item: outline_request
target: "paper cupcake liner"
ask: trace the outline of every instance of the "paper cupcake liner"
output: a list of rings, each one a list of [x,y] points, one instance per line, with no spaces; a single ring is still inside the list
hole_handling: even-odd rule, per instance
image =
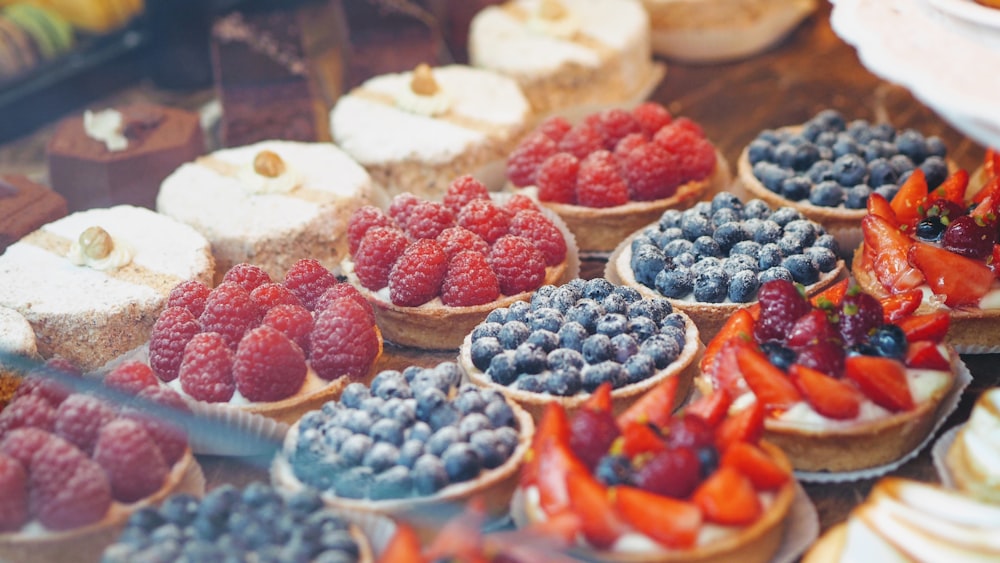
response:
[[[946,461],[947,454],[963,425],[958,425],[942,434],[935,443],[932,448],[931,453],[932,461],[942,485],[947,488],[952,489],[957,487],[951,472],[948,467]]]
[[[958,353],[964,355],[972,355],[993,354],[1000,353],[1000,346],[994,345],[990,346],[986,345],[964,344],[952,345]]]

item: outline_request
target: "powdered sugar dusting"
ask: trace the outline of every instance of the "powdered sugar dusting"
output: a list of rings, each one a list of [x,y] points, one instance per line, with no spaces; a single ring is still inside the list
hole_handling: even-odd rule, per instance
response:
[[[7,354],[33,357],[37,355],[35,336],[31,326],[21,314],[11,309],[0,307],[0,350]]]

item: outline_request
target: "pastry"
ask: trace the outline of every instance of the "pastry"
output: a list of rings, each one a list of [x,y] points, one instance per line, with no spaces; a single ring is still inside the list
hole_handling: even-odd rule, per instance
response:
[[[294,264],[281,284],[275,283],[261,268],[241,263],[228,271],[220,284],[211,290],[196,281],[175,286],[164,311],[155,322],[149,342],[149,364],[161,381],[187,397],[219,408],[232,408],[290,423],[306,412],[336,398],[350,381],[366,381],[382,351],[382,341],[371,307],[351,285],[339,281],[316,260],[304,259]]]
[[[578,266],[574,241],[553,215],[547,215],[528,198],[491,196],[484,185],[468,175],[456,179],[449,187],[443,203],[423,201],[408,193],[396,197],[387,214],[374,207],[363,208],[353,215],[349,231],[352,258],[343,265],[349,279],[373,305],[378,324],[387,340],[399,345],[432,350],[457,349],[466,335],[494,309],[528,299],[533,289],[574,278]]]
[[[19,386],[23,375],[26,371],[26,363],[36,359],[38,355],[34,332],[24,317],[17,312],[11,309],[0,307],[0,411],[4,408],[11,400]]]
[[[24,29],[11,20],[0,13],[0,82],[5,82],[28,72],[41,62],[41,56],[30,34]]]
[[[198,115],[184,110],[148,104],[133,104],[125,107],[91,111],[64,119],[52,134],[47,146],[48,172],[52,187],[66,198],[71,211],[125,204],[153,208],[160,183],[177,167],[204,153],[204,138]]]
[[[0,304],[20,312],[32,326],[36,335],[39,355],[46,358],[59,355],[87,370],[92,370],[144,343],[172,288],[183,280],[195,280],[210,284],[214,274],[214,264],[208,242],[190,227],[143,208],[127,206],[78,212],[43,226],[9,247],[0,258]]]
[[[603,278],[586,281],[576,279],[563,286],[542,286],[532,296],[530,302],[518,302],[493,311],[466,337],[459,354],[459,360],[472,383],[500,391],[529,411],[536,419],[540,418],[548,403],[557,402],[568,411],[576,410],[605,381],[612,385],[613,409],[617,414],[665,379],[678,379],[677,404],[686,398],[702,349],[696,326],[686,315],[674,312],[669,302],[661,298],[643,299],[635,289],[613,285]]]
[[[723,192],[716,195],[711,202],[700,202],[686,211],[666,210],[658,221],[624,240],[609,260],[605,274],[611,280],[637,289],[645,297],[666,297],[675,308],[684,312],[694,320],[704,341],[708,341],[737,310],[752,306],[756,302],[759,286],[772,279],[784,279],[805,285],[808,293],[817,293],[843,275],[846,266],[837,258],[838,246],[836,240],[819,225],[788,206],[773,210],[760,199],[744,202],[731,193]]]
[[[531,112],[529,105],[517,84],[511,79],[486,70],[457,65],[432,68],[421,64],[412,72],[382,75],[368,80],[339,99],[330,116],[333,138],[341,148],[367,169],[374,182],[393,195],[408,191],[422,198],[440,199],[450,182],[457,176],[471,173],[495,189],[503,184],[494,168],[508,154],[527,127]]]
[[[461,383],[462,371],[455,363],[443,363],[433,368],[410,367],[403,371],[382,371],[372,381],[370,389],[358,382],[347,386],[338,402],[327,403],[321,410],[308,413],[287,432],[283,451],[276,456],[271,468],[272,483],[285,495],[310,487],[319,490],[327,505],[350,512],[387,514],[395,517],[412,518],[456,510],[472,497],[482,496],[490,518],[506,514],[517,476],[535,429],[530,416],[499,393]]]
[[[6,5],[17,6],[28,6],[50,12],[65,20],[68,29],[70,23],[74,27],[92,34],[99,34],[108,33],[124,26],[142,12],[142,3],[134,0],[98,0],[87,2],[79,2],[75,0],[1,0],[0,6]]]
[[[946,455],[946,465],[958,489],[979,500],[987,502],[1000,503],[1000,464],[995,463],[1000,456],[1000,445],[996,444],[998,435],[997,429],[1000,425],[1000,389],[993,388],[984,392],[976,401],[968,422],[961,428]]]
[[[67,206],[65,198],[52,190],[34,182],[23,176],[13,175],[0,176],[0,252],[6,249],[6,247],[45,224],[56,220],[67,215]]]
[[[563,218],[578,240],[581,250],[591,252],[609,252],[629,234],[654,221],[667,209],[685,209],[708,193],[724,189],[730,182],[728,165],[704,136],[700,126],[685,118],[674,119],[662,105],[645,102],[632,110],[611,109],[589,115],[584,121],[574,126],[561,117],[549,118],[519,144],[507,160],[507,176],[512,185],[519,188],[531,187],[530,193]]]
[[[949,170],[944,143],[937,137],[924,135],[912,129],[898,131],[888,123],[873,124],[860,119],[849,122],[836,110],[824,110],[802,125],[761,132],[742,152],[737,165],[739,182],[750,195],[764,200],[774,207],[791,206],[807,217],[821,224],[836,237],[843,252],[848,253],[861,242],[859,225],[868,197],[875,192],[890,200],[917,167],[926,175],[930,188],[934,189],[947,177]]]
[[[220,275],[237,264],[246,262],[261,266],[272,278],[281,279],[295,262],[304,258],[316,259],[328,268],[334,268],[347,254],[346,228],[350,214],[373,198],[373,188],[367,172],[330,143],[302,143],[286,141],[266,141],[243,147],[220,150],[183,165],[163,181],[155,203],[158,211],[196,229],[210,241]]]
[[[676,380],[662,382],[626,411],[614,417],[606,394],[597,393],[575,415],[568,416],[557,402],[550,405],[538,427],[529,462],[522,468],[520,484],[512,513],[516,522],[540,522],[566,511],[578,517],[577,532],[563,535],[575,539],[588,558],[609,561],[770,561],[781,544],[796,487],[789,462],[780,449],[760,439],[761,421],[747,412],[726,416],[725,406],[712,396],[689,405],[682,415],[671,416]]]
[[[635,0],[515,0],[485,8],[474,17],[470,25],[468,43],[470,65],[506,74],[518,81],[536,114],[564,113],[575,108],[626,103],[638,95],[655,72],[650,50],[649,19],[641,3]]]
[[[731,395],[735,409],[757,408],[764,411],[765,438],[783,449],[797,471],[847,472],[884,466],[908,454],[923,441],[938,420],[946,396],[953,389],[962,363],[954,349],[942,343],[948,324],[948,315],[899,315],[890,302],[885,304],[845,281],[808,300],[792,282],[778,280],[765,283],[759,292],[759,308],[739,310],[708,345],[697,384],[704,392],[720,390]]]
[[[901,478],[892,477],[880,480],[874,487],[865,502],[851,512],[846,522],[839,524],[823,535],[804,557],[804,563],[825,563],[878,559],[883,561],[900,560],[919,562],[952,561],[988,561],[1000,558],[1000,549],[995,540],[1000,524],[1000,510],[994,505],[939,486]]]

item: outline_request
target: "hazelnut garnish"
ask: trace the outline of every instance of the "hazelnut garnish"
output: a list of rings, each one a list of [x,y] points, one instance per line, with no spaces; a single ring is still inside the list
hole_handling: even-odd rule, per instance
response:
[[[263,150],[256,155],[253,164],[254,170],[256,173],[269,178],[276,178],[285,172],[286,167],[284,162],[278,154],[268,150]]]
[[[434,96],[440,89],[440,88],[434,77],[430,66],[421,62],[415,69],[413,73],[410,86],[412,91],[416,94],[424,96]]]
[[[94,260],[99,260],[107,257],[111,252],[114,246],[114,243],[111,237],[103,228],[96,226],[92,226],[83,231],[78,239],[81,249],[86,256]]]
[[[543,0],[539,7],[539,15],[542,19],[549,20],[558,20],[567,16],[567,12],[563,4],[558,0]]]

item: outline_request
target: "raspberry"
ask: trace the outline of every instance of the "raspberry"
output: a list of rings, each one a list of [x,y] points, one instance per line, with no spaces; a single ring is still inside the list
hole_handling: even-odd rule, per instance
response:
[[[785,280],[773,280],[763,284],[757,293],[760,306],[760,315],[753,331],[758,342],[777,341],[782,342],[786,334],[789,334],[796,321],[802,316],[810,312],[812,308],[810,303],[792,282]]]
[[[197,335],[190,340],[185,348],[183,358],[179,371],[180,384],[184,392],[195,399],[208,402],[228,402],[232,397],[235,390],[232,372],[234,355],[222,336],[214,332],[205,332]]]
[[[588,124],[586,122],[575,125],[561,140],[558,146],[558,151],[563,152],[567,152],[582,160],[594,152],[603,149],[604,145],[604,141],[603,136],[597,127]]]
[[[155,443],[145,429],[137,421],[126,419],[118,419],[106,425],[100,431],[94,451],[93,458],[107,474],[113,498],[118,501],[128,503],[137,501],[154,493],[162,486],[169,472],[168,467]]]
[[[348,229],[348,235],[349,251],[351,255],[356,255],[362,238],[367,231],[373,228],[387,226],[389,227],[396,226],[396,223],[381,210],[374,206],[369,205],[361,207],[354,212],[349,220]]]
[[[272,282],[261,285],[250,293],[250,298],[257,306],[260,312],[264,314],[272,308],[279,305],[293,305],[304,306],[301,300],[284,285]]]
[[[456,226],[445,230],[438,236],[437,240],[448,257],[452,258],[455,254],[464,250],[474,250],[486,255],[489,251],[489,245],[480,236],[465,228],[460,226]]]
[[[649,141],[643,134],[634,133],[636,134],[631,134],[620,140],[613,150],[613,154],[618,161],[622,162],[626,155],[638,147],[646,145]]]
[[[672,122],[671,125],[679,129],[688,131],[699,138],[704,138],[705,136],[704,132],[701,126],[689,118],[685,117],[680,117]]]
[[[638,121],[628,112],[622,109],[615,108],[599,112],[598,129],[602,135],[604,148],[608,150],[613,150],[620,140],[629,135],[635,133],[642,133],[642,128]]]
[[[622,173],[626,180],[631,198],[635,200],[646,201],[666,198],[675,194],[682,181],[678,164],[679,159],[677,155],[669,152],[656,143],[646,143],[625,155],[620,161]]]
[[[233,266],[227,271],[223,278],[222,282],[234,282],[241,286],[248,294],[258,287],[264,284],[273,282],[270,277],[264,270],[257,266],[246,263],[241,263]]]
[[[687,498],[695,489],[701,479],[700,475],[701,465],[697,455],[693,449],[688,447],[680,447],[656,453],[638,470],[635,476],[635,483],[637,487],[663,496],[680,499]]]
[[[446,274],[442,283],[441,299],[445,305],[458,307],[480,305],[494,301],[500,296],[500,290],[496,275],[491,268],[485,255],[475,250],[465,250],[455,254],[449,261]]]
[[[317,302],[316,314],[330,307],[340,307],[340,299],[349,299],[360,305],[368,314],[371,326],[376,323],[374,309],[357,288],[350,284],[346,283],[342,283],[334,286],[327,290]]]
[[[553,116],[546,119],[538,126],[537,130],[557,143],[561,140],[573,126],[563,117],[559,116]]]
[[[38,428],[49,432],[54,428],[55,416],[55,409],[50,403],[40,396],[36,395],[23,395],[12,400],[3,411],[0,411],[0,436],[18,428],[27,427]]]
[[[38,428],[23,427],[4,434],[0,443],[0,452],[20,462],[26,470],[30,470],[31,462],[35,453],[50,440],[55,438],[54,434]]]
[[[508,231],[511,217],[509,213],[491,201],[475,200],[466,205],[459,215],[458,220],[459,225],[477,234],[485,240],[488,244],[492,244]]]
[[[406,233],[412,240],[436,238],[444,230],[455,225],[455,214],[442,203],[423,201],[412,207],[407,224]]]
[[[201,325],[188,309],[181,307],[171,307],[164,310],[156,320],[151,334],[149,346],[149,360],[150,366],[160,379],[167,382],[176,379],[183,356],[184,347],[193,336],[201,332]]]
[[[541,253],[531,242],[524,238],[512,235],[506,235],[498,240],[492,247],[488,260],[497,277],[501,292],[506,295],[513,295],[540,287],[545,278],[545,258]]]
[[[308,354],[309,346],[309,337],[313,323],[313,318],[311,313],[303,307],[296,305],[281,305],[269,310],[260,324],[277,329],[298,345],[304,354]],[[322,298],[330,299],[325,297],[337,287],[352,287],[348,284],[338,284],[324,293]],[[359,298],[364,299],[358,293]]]
[[[195,280],[189,280],[181,283],[174,287],[171,291],[168,298],[167,307],[183,307],[189,310],[194,317],[200,316],[204,309],[205,303],[211,290],[202,282]]]
[[[142,425],[158,447],[164,460],[168,465],[172,465],[183,456],[188,447],[187,437],[183,429],[172,422],[162,420],[133,406],[123,412],[122,416],[138,422]],[[190,409],[184,399],[175,391],[165,386],[145,388],[137,397],[141,400],[149,401],[167,408],[184,413],[190,413]]]
[[[286,273],[283,285],[295,295],[308,310],[313,310],[316,300],[329,288],[338,283],[337,278],[319,262],[314,259],[300,259]]]
[[[116,416],[115,410],[107,404],[95,397],[83,394],[73,394],[59,406],[55,414],[54,434],[73,444],[89,455],[93,452],[99,432],[103,426],[112,421]]]
[[[239,285],[233,282],[223,282],[211,291],[205,309],[199,319],[203,332],[216,332],[220,334],[231,349],[235,349],[243,335],[250,329],[259,324],[260,312],[258,308],[251,300],[248,292]]]
[[[368,313],[360,305],[345,299],[339,307],[323,310],[317,315],[311,335],[310,365],[319,376],[327,380],[332,380],[343,375],[358,380],[368,375],[374,362],[381,352],[381,344],[374,327],[369,321]]]
[[[377,291],[387,286],[390,272],[394,263],[403,253],[409,244],[405,235],[397,229],[384,227],[369,230],[362,240],[358,253],[354,255],[355,272],[362,286],[371,290]]]
[[[620,431],[613,415],[609,410],[598,410],[587,408],[582,408],[570,419],[570,435],[569,444],[572,450],[587,467],[592,468],[596,466],[598,461],[606,454],[614,441],[619,436]]]
[[[388,210],[389,217],[392,218],[400,229],[405,229],[407,225],[410,212],[413,206],[423,201],[411,193],[406,192],[401,194],[396,195],[393,199]]]
[[[507,161],[506,171],[508,179],[517,187],[524,187],[534,184],[538,167],[548,158],[557,152],[557,143],[540,132],[529,134],[514,150]]]
[[[471,201],[478,199],[490,199],[489,192],[485,185],[473,176],[469,175],[465,175],[457,178],[450,184],[443,198],[443,203],[457,216],[465,205]]]
[[[291,396],[301,389],[306,377],[308,369],[302,349],[280,331],[269,326],[261,326],[250,331],[239,345],[233,365],[233,376],[238,390],[247,399],[254,402],[266,402],[280,400]]]
[[[657,143],[670,152],[677,154],[681,154],[687,152],[690,146],[703,138],[689,128],[685,128],[680,118],[669,125],[663,128],[654,135],[653,142]]]
[[[850,289],[841,302],[839,317],[839,331],[845,345],[851,346],[868,341],[869,332],[883,324],[883,308],[880,301],[874,297],[861,291],[857,285]]]
[[[107,476],[99,464],[87,457],[77,448],[61,438],[53,437],[35,453],[29,471],[29,507],[32,514],[49,530],[65,530],[80,527],[100,520],[106,513],[111,503],[111,489]]]
[[[505,210],[512,214],[516,214],[518,211],[527,210],[540,210],[539,207],[532,198],[522,194],[513,194],[508,200],[504,207]]]
[[[123,362],[106,375],[104,379],[104,385],[119,390],[130,395],[136,395],[146,387],[159,385],[158,379],[150,366],[138,361],[131,360]]]
[[[684,152],[679,155],[680,156],[678,168],[683,183],[707,178],[715,168],[716,160],[716,152],[714,147],[706,140],[702,139],[695,142]]]
[[[35,395],[41,397],[55,407],[68,397],[72,390],[58,382],[56,375],[78,378],[82,377],[81,371],[68,360],[58,357],[49,359],[41,366],[30,371],[21,382],[11,399],[14,400],[25,395]]]
[[[834,376],[839,376],[843,373],[845,354],[841,344],[829,341],[821,341],[804,347],[799,350],[794,363]]]
[[[545,258],[546,265],[553,266],[561,263],[566,259],[567,247],[566,242],[562,232],[548,218],[538,211],[523,211],[516,214],[511,223],[510,234],[522,237],[532,242]]]
[[[666,108],[659,104],[652,102],[644,102],[635,107],[632,111],[632,114],[639,124],[647,138],[651,138],[663,127],[669,124],[672,120],[672,116]]]
[[[16,459],[0,454],[0,532],[8,532],[19,531],[23,525],[29,521],[28,501],[28,480],[26,470]]]
[[[572,204],[574,202],[580,161],[573,155],[565,152],[561,152],[552,156],[543,162],[537,173],[538,196],[541,201]]]
[[[577,182],[577,195],[576,199],[579,205],[596,208],[617,206],[628,202],[628,186],[619,173],[613,156],[609,151],[600,150],[583,159],[580,165]]]
[[[390,297],[393,303],[400,306],[415,307],[427,302],[439,295],[442,282],[447,269],[447,257],[440,244],[434,240],[422,239],[408,247],[394,265],[389,276]]]

